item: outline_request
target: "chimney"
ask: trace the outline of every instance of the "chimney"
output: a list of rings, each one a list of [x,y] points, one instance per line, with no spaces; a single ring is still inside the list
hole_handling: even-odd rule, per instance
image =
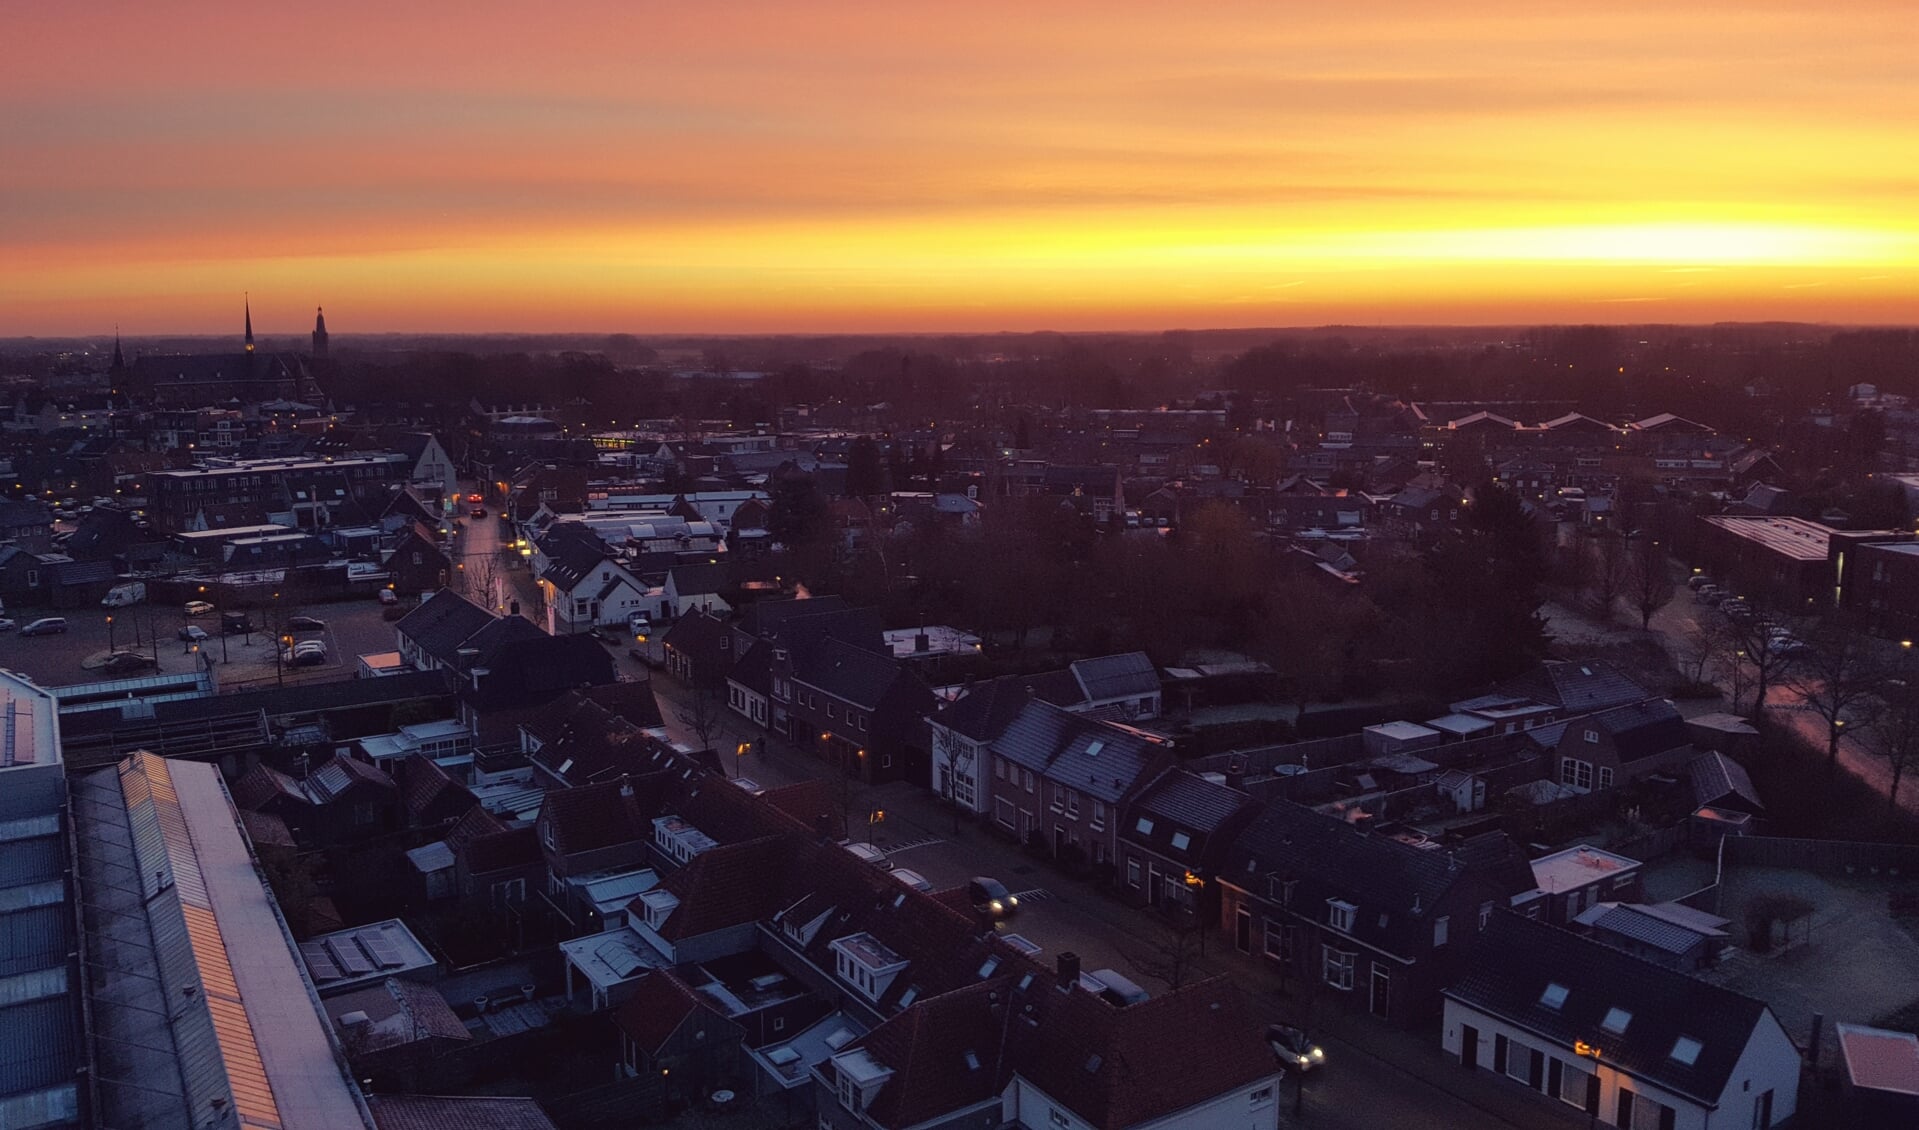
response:
[[[460,671],[468,671],[480,653],[478,649],[470,648],[461,648],[456,651],[456,658],[457,666]]]
[[[914,638],[914,647],[916,653],[925,653],[930,651],[930,637],[928,633],[924,631],[919,631]]]
[[[1063,951],[1057,955],[1057,986],[1061,992],[1071,992],[1076,987],[1080,977],[1081,962],[1077,954],[1070,951]]]

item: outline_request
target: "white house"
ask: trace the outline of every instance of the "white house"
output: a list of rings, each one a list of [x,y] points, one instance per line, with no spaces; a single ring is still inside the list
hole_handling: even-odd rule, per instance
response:
[[[1467,1068],[1488,1072],[1623,1130],[1707,1130],[1708,1126],[1767,1129],[1793,1117],[1802,1063],[1799,1051],[1766,1004],[1550,925],[1508,913],[1494,913],[1460,980],[1444,992],[1443,1046]]]
[[[433,434],[422,432],[403,435],[396,444],[396,449],[407,457],[411,465],[408,481],[414,484],[436,489],[442,498],[456,498],[459,490],[456,469],[448,453]]]
[[[546,600],[547,630],[554,634],[567,634],[600,625],[626,625],[631,614],[650,611],[654,601],[650,587],[632,574],[622,563],[594,542],[583,539],[567,539],[558,544],[538,575],[538,584]]]

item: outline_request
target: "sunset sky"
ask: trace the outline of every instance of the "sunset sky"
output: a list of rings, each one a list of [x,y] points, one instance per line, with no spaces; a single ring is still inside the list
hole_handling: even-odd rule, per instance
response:
[[[304,332],[321,303],[336,334],[401,330],[761,331],[1099,329],[1364,323],[1626,322],[1783,318],[1859,323],[1919,322],[1919,2],[1911,0],[1663,0],[1106,2],[530,3],[123,4],[0,0],[8,63],[0,73],[0,335],[228,331],[246,290],[262,333]]]

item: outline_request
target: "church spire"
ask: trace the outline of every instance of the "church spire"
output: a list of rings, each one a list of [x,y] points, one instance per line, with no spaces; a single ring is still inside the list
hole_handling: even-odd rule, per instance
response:
[[[244,349],[249,355],[255,351],[255,345],[250,315],[250,294],[243,299],[245,306],[245,330]]]
[[[116,324],[115,344],[110,364],[110,371],[118,372],[126,368],[121,345],[119,328]]]
[[[326,358],[328,354],[328,335],[324,318],[323,308],[316,307],[316,322],[312,337],[312,356],[316,359]]]

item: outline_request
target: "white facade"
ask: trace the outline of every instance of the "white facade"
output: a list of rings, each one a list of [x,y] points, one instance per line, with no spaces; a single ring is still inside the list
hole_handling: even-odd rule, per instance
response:
[[[435,436],[429,435],[418,461],[413,468],[410,477],[412,483],[440,488],[443,498],[455,497],[458,493],[458,482],[455,468],[452,461]]]
[[[982,785],[981,776],[988,757],[985,743],[975,741],[945,726],[928,721],[931,732],[932,788],[935,795],[944,798],[949,797],[949,775],[951,797],[963,810],[979,815],[987,813],[990,801],[989,790]]]
[[[770,705],[766,696],[750,689],[736,681],[728,679],[728,706],[736,713],[762,727],[770,726]]]
[[[1602,1054],[1596,1059],[1579,1056],[1575,1050],[1449,998],[1445,1002],[1441,1043],[1455,1059],[1462,1055],[1465,1028],[1477,1032],[1476,1068],[1493,1073],[1497,1040],[1504,1036],[1508,1047],[1508,1082],[1531,1089],[1517,1055],[1524,1049],[1561,1064],[1562,1075],[1567,1068],[1589,1073],[1596,1069],[1601,1085],[1597,1121],[1618,1126],[1621,1092],[1631,1092],[1633,1130],[1661,1130],[1661,1111],[1652,1104],[1673,1110],[1672,1130],[1707,1130],[1711,1125],[1745,1128],[1778,1125],[1794,1114],[1802,1060],[1797,1050],[1769,1009],[1762,1015],[1729,1079],[1724,1093],[1711,1103],[1677,1093],[1610,1066]],[[1540,1091],[1575,1110],[1586,1110],[1582,1093],[1574,1090],[1576,1102],[1550,1092],[1550,1071],[1542,1062]],[[1754,1116],[1770,1096],[1770,1120],[1760,1123]]]

